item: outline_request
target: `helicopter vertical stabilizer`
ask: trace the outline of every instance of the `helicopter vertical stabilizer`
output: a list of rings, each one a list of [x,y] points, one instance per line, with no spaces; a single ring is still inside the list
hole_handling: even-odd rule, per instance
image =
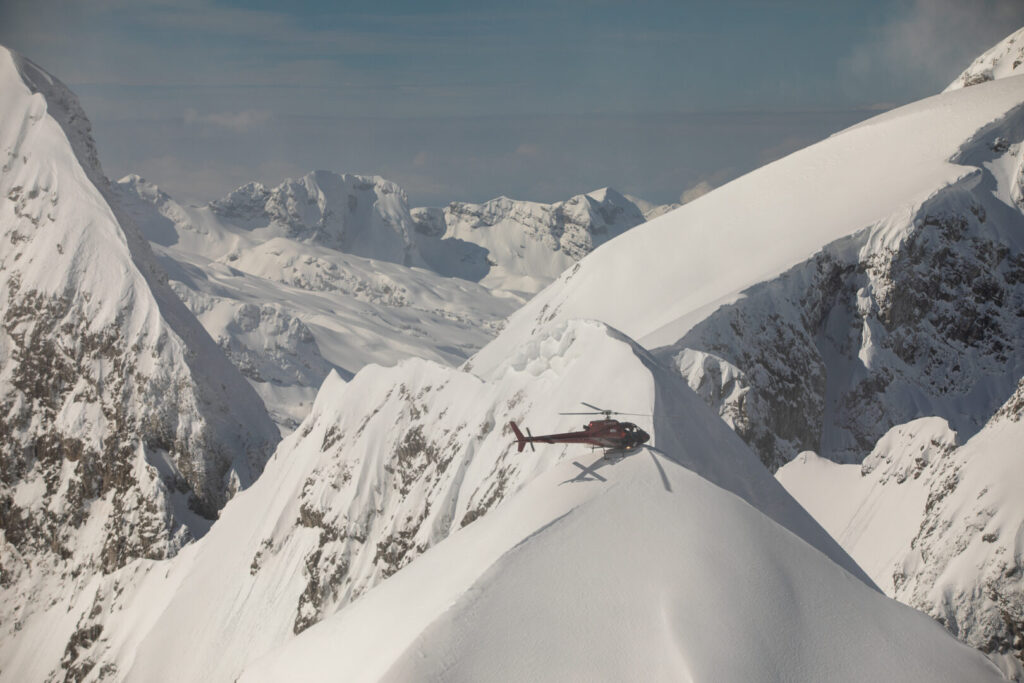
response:
[[[510,425],[514,433],[517,440],[518,452],[522,452],[527,442],[526,436],[525,438],[522,433],[518,427],[515,422],[509,422]],[[532,443],[531,446],[532,449]]]

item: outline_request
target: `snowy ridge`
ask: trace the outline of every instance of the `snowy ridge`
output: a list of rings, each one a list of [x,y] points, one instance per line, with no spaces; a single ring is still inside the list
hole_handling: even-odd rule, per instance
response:
[[[1024,511],[1017,483],[1024,478],[1024,464],[1020,457],[1024,387],[1024,383],[979,433],[958,448],[953,434],[941,419],[926,418],[892,429],[862,466],[832,464],[812,454],[804,454],[778,472],[778,478],[889,594],[929,614],[963,640],[988,654],[1011,679],[1019,680],[1024,673],[1021,654],[1024,624],[1024,550],[1020,541],[1024,523]]]
[[[647,217],[634,201],[609,187],[552,204],[521,201],[500,197],[481,204],[453,202],[443,209],[421,208],[412,211],[420,238],[420,250],[430,267],[439,273],[479,281],[489,287],[535,293],[551,282],[567,268],[602,244],[645,221]]]
[[[502,336],[511,340],[523,336],[540,321],[597,316],[651,347],[674,343],[720,305],[736,301],[747,288],[773,278],[814,255],[827,244],[899,215],[908,216],[935,192],[966,177],[977,170],[949,162],[980,129],[999,120],[1021,103],[1024,84],[1020,79],[1005,79],[982,86],[929,98],[883,114],[753,172],[619,237],[613,248],[599,249],[568,271],[514,315]],[[476,366],[487,366],[503,355],[505,345],[497,344],[476,359]],[[665,244],[679,245],[674,251],[664,248]],[[618,295],[630,290],[630,298]]]
[[[996,679],[995,671],[978,655],[956,644],[928,619],[884,598],[783,493],[770,484],[755,458],[683,383],[628,339],[596,323],[574,322],[546,328],[520,353],[475,387],[501,391],[489,405],[495,423],[514,417],[535,425],[559,406],[560,394],[597,392],[595,401],[629,400],[630,407],[651,405],[655,449],[606,462],[594,455],[581,458],[578,447],[553,447],[517,455],[497,428],[488,432],[467,466],[451,461],[462,479],[453,515],[440,518],[458,521],[476,497],[467,493],[503,482],[493,510],[453,533],[351,606],[308,630],[276,653],[249,666],[242,680],[273,680],[295,676],[304,680],[557,679],[566,676],[613,678],[750,680],[768,672],[782,680],[813,679],[829,674],[856,681],[895,671],[904,680]],[[433,506],[419,504],[427,513],[409,542],[437,533]],[[612,393],[600,378],[611,373],[623,380]],[[843,603],[843,628],[834,627],[835,601]],[[466,404],[445,404],[446,411],[463,410]],[[518,400],[505,406],[500,398],[510,394]],[[744,643],[742,656],[731,647],[734,642]],[[823,591],[817,599],[803,589]],[[800,586],[799,599],[787,586]]]
[[[257,477],[279,436],[256,395],[171,291],[146,242],[111,209],[87,120],[68,88],[31,62],[0,49],[0,146],[5,156],[0,182],[0,239],[12,246],[0,253],[0,447],[0,576],[4,661],[25,641],[19,631],[27,619],[45,609],[64,609],[96,574],[113,572],[135,559],[170,557],[192,538],[201,535],[226,500]],[[95,635],[65,619],[45,630],[49,648],[60,652]],[[84,675],[69,662],[67,676]]]
[[[946,92],[971,86],[997,79],[1024,74],[1024,69],[1020,68],[1024,61],[1024,27],[1016,31],[981,55],[946,88]]]
[[[412,642],[425,633],[427,651],[445,657],[424,630],[454,601],[459,605],[480,593],[472,586],[484,576],[512,576],[507,553],[523,541],[555,533],[554,543],[570,554],[549,571],[528,574],[535,594],[550,597],[584,567],[604,567],[610,547],[622,558],[649,555],[645,562],[614,563],[608,577],[628,599],[632,586],[648,585],[678,597],[680,585],[707,595],[745,585],[773,596],[780,584],[803,585],[804,581],[847,594],[858,615],[841,632],[819,627],[834,614],[828,600],[800,601],[800,619],[782,614],[778,602],[728,600],[715,607],[723,628],[738,629],[724,642],[762,642],[770,650],[806,641],[800,655],[777,663],[781,674],[834,667],[852,673],[855,664],[820,660],[820,652],[884,642],[895,643],[879,661],[900,671],[986,679],[990,670],[979,655],[959,646],[926,618],[883,598],[858,568],[763,469],[747,448],[679,379],[627,339],[595,322],[576,322],[549,327],[486,378],[414,358],[391,368],[365,367],[348,384],[329,376],[307,421],[280,445],[263,478],[233,501],[210,532],[169,565],[138,566],[97,589],[95,601],[108,613],[103,640],[78,655],[129,680],[233,680],[242,670],[275,678],[318,676],[372,681],[398,661]],[[576,446],[517,451],[505,426],[511,418],[538,430],[566,427],[556,412],[581,394],[601,403],[628,401],[630,409],[654,413],[640,425],[653,431],[657,452],[639,451],[609,463]],[[602,646],[643,659],[648,632],[618,632],[649,611],[651,595],[606,611],[599,600],[592,611],[561,613],[550,647],[570,654],[581,630],[603,630],[616,640]],[[679,660],[701,669],[712,657],[700,632],[709,624],[685,609],[671,618],[680,630],[664,634],[676,645],[647,661],[655,672],[678,671]],[[301,665],[285,651],[271,666],[255,659],[290,641],[296,631]],[[583,543],[567,542],[557,519],[584,526]],[[507,622],[511,633],[524,635],[529,629],[518,615]],[[757,656],[736,658],[736,676],[749,671]],[[588,669],[578,652],[562,664]],[[606,543],[596,543],[597,527],[607,529]],[[767,628],[763,620],[804,627]],[[359,656],[333,657],[351,647]],[[945,653],[932,663],[925,650]],[[604,379],[608,374],[620,378],[613,388]],[[334,645],[323,650],[322,632]],[[583,580],[602,582],[584,571]]]

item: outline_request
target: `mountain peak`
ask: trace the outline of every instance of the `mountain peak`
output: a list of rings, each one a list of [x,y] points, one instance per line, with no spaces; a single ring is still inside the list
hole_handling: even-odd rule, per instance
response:
[[[946,92],[963,88],[989,81],[1016,75],[1024,74],[1024,27],[1014,32],[982,54],[945,89]]]

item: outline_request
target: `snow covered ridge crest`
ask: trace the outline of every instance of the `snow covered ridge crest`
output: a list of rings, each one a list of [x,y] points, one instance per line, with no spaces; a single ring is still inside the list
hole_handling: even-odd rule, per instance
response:
[[[1014,32],[981,55],[946,88],[946,92],[983,83],[992,80],[1017,75],[1024,74],[1024,27]]]
[[[305,542],[306,594],[328,599],[319,605],[325,619],[246,667],[243,680],[275,680],[287,675],[308,680],[559,679],[563,677],[724,680],[751,680],[769,669],[781,679],[855,678],[894,672],[903,680],[995,679],[995,671],[978,654],[954,642],[928,619],[882,597],[775,483],[749,450],[674,374],[628,338],[600,323],[575,320],[543,326],[503,362],[479,377],[415,360],[387,370],[367,367],[348,384],[322,391],[310,419],[284,446],[292,451],[269,467],[295,463],[289,477],[267,476],[229,508],[220,524],[253,516],[239,507],[271,484],[302,491],[297,513],[316,529]],[[563,427],[556,412],[584,394],[595,402],[653,414],[634,419],[653,435],[652,448],[604,461],[575,447],[545,446],[518,454],[504,425],[511,418],[538,431]],[[255,581],[270,580],[294,554],[299,532],[265,539]],[[396,558],[401,569],[343,610],[323,608],[345,595],[353,576],[388,569]],[[731,652],[737,641],[756,651],[747,658]],[[270,517],[259,523],[266,529],[284,530],[287,526]],[[357,411],[349,398],[375,392]],[[353,490],[370,498],[357,507],[350,504]],[[842,604],[842,633],[835,627],[835,605]],[[397,520],[407,531],[379,533]],[[804,593],[813,585],[824,591],[820,599]],[[307,477],[302,461],[322,468]],[[314,603],[305,601],[298,614],[313,613]],[[158,671],[162,662],[146,661],[147,670]],[[375,442],[399,447],[389,454]]]
[[[1013,390],[1024,369],[1024,220],[1021,197],[1024,129],[1024,107],[1018,107],[997,123],[987,127],[962,147],[953,160],[973,170],[961,180],[941,189],[911,212],[897,214],[834,244],[772,281],[748,289],[742,299],[711,314],[662,355],[672,355],[696,390],[709,380],[707,373],[690,370],[690,356],[698,349],[712,354],[722,365],[734,368],[729,378],[740,388],[729,395],[709,397],[773,469],[801,450],[812,450],[839,462],[858,462],[890,427],[926,415],[944,416],[965,439],[977,432]]]
[[[333,373],[326,381],[307,420],[282,443],[261,479],[233,500],[207,535],[171,563],[128,569],[98,593],[103,616],[82,620],[103,625],[104,640],[87,643],[75,652],[76,661],[138,680],[197,679],[233,680],[256,659],[301,634],[315,633],[321,620],[349,614],[371,596],[415,569],[453,539],[467,539],[441,574],[418,575],[414,583],[430,604],[422,609],[383,607],[364,627],[372,630],[382,619],[391,625],[392,635],[344,666],[377,666],[384,650],[402,649],[423,629],[442,612],[484,575],[504,572],[504,556],[525,539],[540,535],[569,512],[602,508],[595,525],[638,533],[649,560],[614,569],[616,586],[645,586],[649,577],[701,592],[709,585],[703,580],[729,566],[744,576],[771,577],[772,590],[803,584],[796,566],[807,560],[818,568],[814,585],[842,586],[901,625],[907,642],[936,642],[955,659],[976,668],[980,659],[951,640],[925,618],[881,598],[864,574],[781,488],[746,447],[675,375],[626,337],[595,321],[569,321],[544,327],[494,371],[481,376],[415,358],[389,368],[367,366],[346,383]],[[655,451],[642,450],[610,462],[577,446],[547,446],[518,453],[506,424],[513,419],[537,432],[578,427],[557,413],[582,397],[653,416],[632,418],[653,435]],[[760,601],[727,601],[733,624],[759,631],[763,620],[797,624]],[[666,538],[648,539],[650,528],[672,537],[680,519],[701,540],[696,546],[681,545],[691,559],[658,558]],[[571,640],[587,623],[609,629],[617,611],[610,609],[575,623],[569,610],[552,620]],[[597,557],[587,554],[545,572],[549,586],[576,600],[579,594],[559,583]],[[859,619],[844,636],[864,645],[874,637],[870,619]],[[770,546],[779,558],[798,548],[800,563],[782,565],[755,559]],[[671,642],[699,652],[699,639],[688,629]],[[784,629],[775,633],[772,647],[805,641]],[[681,581],[675,572],[703,566],[691,581]],[[624,633],[616,651],[629,651],[636,643]],[[623,510],[633,510],[621,525],[607,521]],[[751,555],[727,559],[726,547]],[[85,600],[74,608],[90,614],[93,604]],[[732,581],[716,583],[722,600]],[[832,618],[824,600],[818,616]],[[151,616],[139,606],[156,605]],[[607,496],[625,490],[626,499]],[[644,501],[662,501],[651,510]],[[802,656],[815,657],[809,645]]]
[[[0,252],[0,493],[0,577],[4,638],[30,613],[78,586],[94,573],[115,571],[136,557],[166,558],[207,528],[210,520],[235,491],[254,482],[279,437],[260,401],[167,286],[166,277],[138,232],[120,221],[106,195],[109,186],[98,163],[88,121],[70,90],[31,62],[0,49],[0,147],[5,154],[0,183],[0,238],[7,247]]]

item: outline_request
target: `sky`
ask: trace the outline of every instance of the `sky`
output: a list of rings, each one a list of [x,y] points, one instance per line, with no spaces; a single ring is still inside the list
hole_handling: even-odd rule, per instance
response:
[[[482,201],[501,195],[547,203],[606,186],[661,204],[689,198],[886,109],[940,92],[979,54],[1024,24],[1024,0],[691,0],[463,2],[359,2],[175,0],[0,0],[0,43],[35,61],[73,88],[90,117],[106,174],[114,179],[137,172],[182,202],[205,203],[251,180],[275,185],[315,169],[383,176],[403,186],[413,206]]]

